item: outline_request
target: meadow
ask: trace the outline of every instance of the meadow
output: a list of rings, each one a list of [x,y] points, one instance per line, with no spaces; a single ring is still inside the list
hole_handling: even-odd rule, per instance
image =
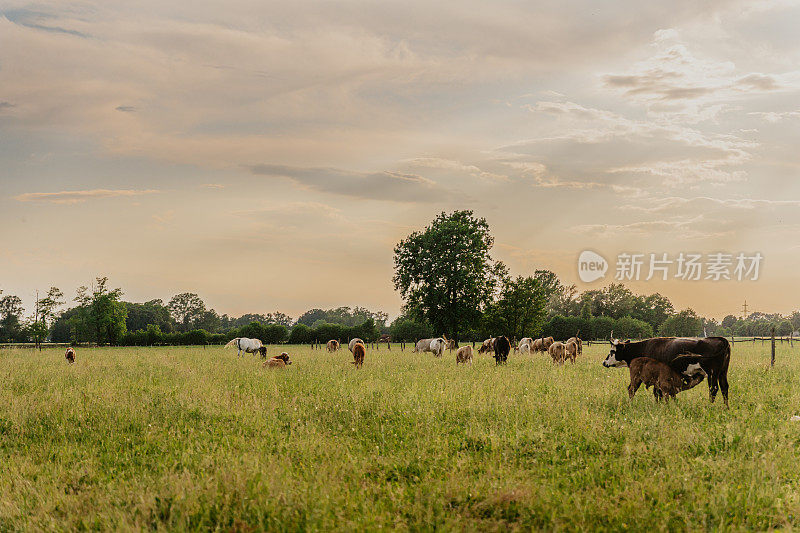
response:
[[[441,358],[392,349],[368,350],[364,369],[354,370],[348,350],[333,354],[303,346],[285,346],[294,363],[287,370],[267,371],[256,358],[217,347],[79,348],[76,365],[67,365],[61,349],[0,351],[0,530],[222,530],[227,531],[370,530],[393,528],[405,530],[764,530],[800,526],[800,423],[788,420],[800,411],[800,346],[779,345],[776,366],[769,369],[769,345],[735,344],[730,368],[731,408],[709,403],[705,381],[670,404],[658,404],[644,387],[631,402],[627,397],[628,369],[605,369],[599,364],[609,350],[603,345],[587,346],[576,364],[554,367],[546,356],[511,354],[507,367],[496,367],[492,358],[478,354],[472,367],[456,367],[454,352]]]

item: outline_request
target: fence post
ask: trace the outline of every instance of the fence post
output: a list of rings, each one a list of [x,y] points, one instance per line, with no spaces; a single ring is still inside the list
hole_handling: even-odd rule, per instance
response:
[[[775,357],[775,329],[776,328],[772,327],[771,332],[771,367],[774,367]]]

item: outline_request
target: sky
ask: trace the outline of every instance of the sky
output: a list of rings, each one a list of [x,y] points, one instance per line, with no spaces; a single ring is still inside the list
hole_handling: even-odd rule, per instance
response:
[[[402,303],[392,284],[394,245],[442,212],[468,208],[489,222],[495,241],[492,256],[505,262],[513,275],[530,275],[537,268],[550,269],[582,291],[612,283],[618,254],[761,253],[758,280],[659,279],[625,281],[637,293],[662,292],[677,306],[718,318],[740,312],[744,299],[753,311],[789,313],[800,307],[796,268],[800,258],[800,150],[796,149],[800,131],[800,2],[788,1],[437,2],[419,1],[272,2],[241,0],[218,2],[0,0],[0,291],[21,296],[29,307],[37,291],[56,285],[70,298],[96,276],[108,276],[130,302],[170,297],[178,292],[195,292],[221,314],[282,311],[296,317],[307,309],[360,305],[398,315]],[[606,277],[588,284],[579,280],[576,258],[583,250],[595,250],[612,264]]]

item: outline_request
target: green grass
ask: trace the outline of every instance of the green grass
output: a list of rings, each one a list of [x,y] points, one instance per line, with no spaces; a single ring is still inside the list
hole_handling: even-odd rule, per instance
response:
[[[775,369],[768,369],[768,345],[735,345],[730,372],[731,410],[709,403],[706,383],[680,395],[676,404],[657,404],[643,387],[632,402],[627,396],[628,369],[603,369],[599,363],[608,351],[602,346],[590,346],[574,366],[555,367],[542,355],[511,355],[508,366],[497,369],[490,358],[478,354],[472,367],[456,367],[454,353],[437,360],[430,355],[368,350],[364,369],[354,370],[346,349],[335,354],[292,346],[286,348],[295,363],[285,371],[269,371],[251,356],[241,358],[220,348],[79,348],[75,366],[66,364],[62,350],[0,350],[0,530],[301,530],[454,529],[679,530],[692,529],[759,530],[800,526],[800,424],[788,418],[800,412],[800,349],[780,345]]]

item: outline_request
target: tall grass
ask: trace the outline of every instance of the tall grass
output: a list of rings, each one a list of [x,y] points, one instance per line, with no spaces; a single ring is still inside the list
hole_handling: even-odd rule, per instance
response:
[[[776,367],[769,369],[768,345],[735,345],[730,373],[731,409],[709,404],[706,383],[680,395],[674,404],[657,404],[644,388],[632,402],[627,399],[627,369],[603,369],[604,346],[589,346],[576,364],[556,368],[542,355],[511,355],[508,366],[496,368],[492,359],[478,354],[472,367],[456,367],[454,353],[443,356],[368,350],[364,369],[354,369],[347,349],[334,354],[295,346],[286,347],[294,363],[283,372],[262,368],[260,361],[217,348],[107,348],[79,350],[77,364],[68,366],[61,351],[0,350],[0,530],[157,529],[288,530],[465,529],[604,529],[609,530],[766,529],[800,526],[800,424],[788,419],[800,413],[799,352],[780,345]]]

